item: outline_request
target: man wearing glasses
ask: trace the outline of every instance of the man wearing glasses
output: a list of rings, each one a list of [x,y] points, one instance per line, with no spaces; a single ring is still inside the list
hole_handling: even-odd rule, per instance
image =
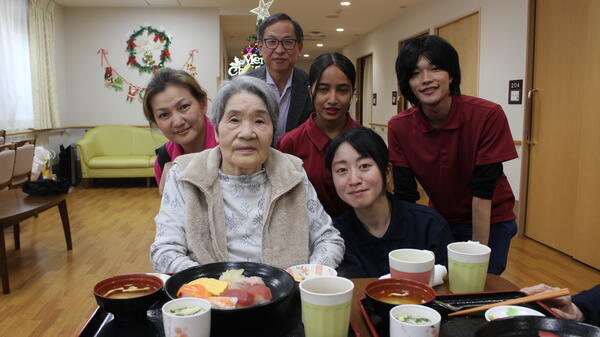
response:
[[[295,128],[304,122],[313,110],[313,106],[309,93],[308,75],[301,69],[294,67],[303,46],[303,31],[299,24],[285,13],[277,13],[266,18],[259,27],[258,35],[259,39],[259,50],[264,59],[265,65],[248,73],[248,75],[262,79],[274,89],[278,98],[279,108],[279,119],[276,131],[275,139],[279,138],[286,132]]]

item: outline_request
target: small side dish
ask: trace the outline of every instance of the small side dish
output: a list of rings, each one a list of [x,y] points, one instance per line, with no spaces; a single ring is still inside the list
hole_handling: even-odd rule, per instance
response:
[[[170,313],[177,316],[190,316],[196,314],[201,313],[206,311],[207,310],[199,306],[188,306],[190,307],[185,306],[187,307],[183,307],[171,309],[170,308],[169,313]]]
[[[398,320],[402,322],[407,323],[418,325],[424,325],[431,324],[432,321],[429,318],[420,316],[415,316],[408,314],[400,314],[396,316],[393,316]]]
[[[488,309],[485,313],[485,317],[487,321],[491,321],[496,319],[508,317],[525,316],[545,316],[545,315],[533,309],[527,307],[521,306],[513,306],[510,305],[506,306],[498,306]]]
[[[319,264],[300,264],[302,265],[297,265],[287,268],[286,270],[294,279],[294,280],[299,282],[305,279],[316,277],[327,276],[337,276],[336,270],[330,267]]]

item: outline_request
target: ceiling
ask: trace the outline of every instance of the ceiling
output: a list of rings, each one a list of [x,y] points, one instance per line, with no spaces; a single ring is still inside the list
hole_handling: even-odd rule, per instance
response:
[[[275,0],[269,10],[271,14],[279,12],[285,12],[300,23],[304,31],[305,40],[302,54],[309,54],[307,58],[301,57],[305,61],[310,61],[320,54],[329,51],[338,51],[363,35],[401,15],[417,4],[426,0],[351,0],[351,6],[340,6],[340,0]],[[68,7],[214,7],[219,8],[221,25],[229,58],[239,55],[242,49],[247,44],[246,38],[255,32],[256,16],[248,11],[258,6],[259,0],[54,0],[61,5]],[[344,32],[336,32],[336,28],[344,28]],[[316,43],[322,43],[324,47],[317,47]]]

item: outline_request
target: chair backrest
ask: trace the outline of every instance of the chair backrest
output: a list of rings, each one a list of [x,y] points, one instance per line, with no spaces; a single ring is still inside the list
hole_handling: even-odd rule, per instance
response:
[[[4,145],[5,144],[6,136],[6,130],[0,130],[0,145]]]
[[[15,150],[8,146],[0,146],[0,190],[3,190],[9,186],[11,181],[15,160]]]
[[[28,143],[22,146],[16,148],[15,163],[12,175],[12,179],[10,184],[10,188],[14,188],[22,185],[26,182],[30,180],[30,176],[32,168],[35,149],[34,145]]]
[[[15,146],[16,147],[20,147],[26,144],[30,144],[35,146],[36,142],[36,139],[34,138],[27,138],[22,140],[16,141],[14,142]]]

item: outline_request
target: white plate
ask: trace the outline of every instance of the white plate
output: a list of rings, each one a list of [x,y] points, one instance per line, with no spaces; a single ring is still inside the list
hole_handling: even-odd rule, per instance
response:
[[[485,313],[485,317],[487,321],[490,321],[496,319],[508,317],[525,316],[545,316],[545,315],[535,310],[531,309],[527,307],[519,306],[505,305],[507,306],[499,306],[488,309]]]

